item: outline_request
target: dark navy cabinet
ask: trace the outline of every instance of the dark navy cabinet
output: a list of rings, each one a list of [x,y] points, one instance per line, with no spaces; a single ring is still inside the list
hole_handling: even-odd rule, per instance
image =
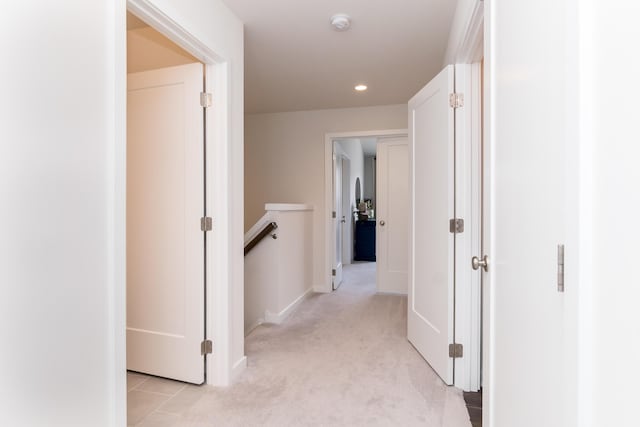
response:
[[[359,261],[376,261],[376,220],[356,220],[355,241],[355,249],[354,260]]]

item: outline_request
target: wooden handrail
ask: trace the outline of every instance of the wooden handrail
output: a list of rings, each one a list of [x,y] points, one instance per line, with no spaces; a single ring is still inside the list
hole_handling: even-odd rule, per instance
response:
[[[245,245],[244,250],[244,255],[246,256],[262,239],[271,234],[272,231],[278,228],[277,222],[270,222],[250,241]],[[278,237],[274,234],[272,237],[275,239]]]

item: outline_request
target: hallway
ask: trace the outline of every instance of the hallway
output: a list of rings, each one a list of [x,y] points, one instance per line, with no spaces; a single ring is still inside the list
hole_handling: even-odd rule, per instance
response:
[[[135,418],[136,404],[129,391],[129,425],[182,426],[428,426],[466,427],[470,425],[461,392],[443,383],[406,340],[406,297],[391,295],[375,295],[375,263],[360,263],[345,266],[343,284],[333,294],[315,294],[302,303],[283,325],[263,325],[252,332],[246,339],[246,350],[249,362],[247,369],[235,385],[227,390],[186,385],[170,396],[156,397],[157,403],[147,405],[148,416],[137,411]],[[131,384],[140,383],[133,391],[137,400],[144,401],[145,383],[156,382],[156,386],[180,383],[152,378],[145,381],[135,374],[130,374]]]

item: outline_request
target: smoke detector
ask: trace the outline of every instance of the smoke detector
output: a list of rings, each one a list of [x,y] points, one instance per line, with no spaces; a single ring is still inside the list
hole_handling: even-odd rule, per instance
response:
[[[330,21],[332,26],[338,31],[345,31],[349,29],[351,24],[351,19],[348,15],[344,14],[335,14],[337,15],[332,16]]]

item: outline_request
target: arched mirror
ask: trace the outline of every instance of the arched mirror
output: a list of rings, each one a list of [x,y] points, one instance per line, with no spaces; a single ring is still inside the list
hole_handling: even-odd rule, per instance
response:
[[[356,206],[358,206],[361,200],[361,186],[359,177],[356,178],[355,188],[355,192]]]

